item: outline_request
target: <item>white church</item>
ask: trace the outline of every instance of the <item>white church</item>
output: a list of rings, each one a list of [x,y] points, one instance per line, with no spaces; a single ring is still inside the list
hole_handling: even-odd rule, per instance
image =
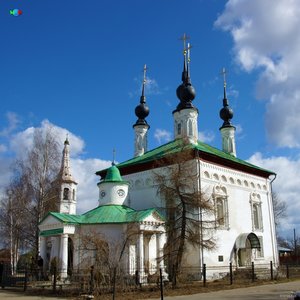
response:
[[[213,234],[217,244],[215,250],[207,251],[200,247],[189,247],[185,253],[184,266],[201,269],[204,263],[208,266],[214,266],[214,270],[207,274],[208,278],[218,277],[222,269],[230,263],[236,268],[243,268],[254,262],[256,266],[269,264],[271,260],[274,265],[278,266],[278,257],[272,199],[272,182],[276,177],[275,173],[249,163],[237,157],[235,138],[235,128],[232,124],[233,113],[226,95],[226,83],[224,79],[224,91],[223,108],[219,111],[222,122],[220,129],[222,140],[222,149],[218,149],[198,140],[198,110],[192,103],[195,97],[195,90],[191,83],[189,67],[189,49],[184,54],[184,63],[182,75],[182,82],[177,89],[178,105],[172,113],[174,122],[174,140],[151,150],[147,149],[147,135],[150,127],[146,121],[149,111],[145,96],[145,71],[140,103],[134,111],[138,119],[133,126],[135,135],[134,149],[135,157],[117,165],[113,163],[111,167],[97,172],[100,177],[98,206],[82,215],[76,214],[76,199],[77,183],[71,175],[69,145],[69,140],[65,141],[63,153],[61,176],[60,205],[59,212],[51,212],[40,222],[40,253],[47,268],[52,259],[56,257],[61,265],[60,276],[65,279],[68,275],[68,270],[80,268],[87,261],[92,264],[96,257],[92,250],[84,251],[82,245],[83,236],[87,235],[99,236],[105,240],[110,253],[117,252],[116,240],[124,246],[120,263],[129,274],[143,274],[143,281],[147,282],[147,277],[162,268],[167,277],[164,258],[164,248],[167,238],[165,218],[160,209],[164,204],[164,200],[160,198],[155,180],[155,173],[165,172],[164,159],[184,150],[182,146],[183,142],[193,155],[189,162],[191,166],[198,174],[197,184],[199,192],[204,191],[212,200],[214,206],[216,223]],[[157,162],[162,162],[158,167]]]

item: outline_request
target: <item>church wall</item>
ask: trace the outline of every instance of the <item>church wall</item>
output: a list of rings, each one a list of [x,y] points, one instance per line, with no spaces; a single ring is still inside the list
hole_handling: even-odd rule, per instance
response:
[[[157,194],[157,188],[154,183],[154,171],[150,170],[146,171],[127,175],[122,177],[124,180],[129,181],[130,185],[129,187],[128,204],[131,207],[137,210],[140,210],[150,208],[156,208],[162,206],[161,201]]]
[[[217,229],[215,236],[216,236],[218,247],[215,251],[208,253],[204,253],[205,258],[204,260],[207,265],[224,265],[228,266],[229,262],[238,263],[235,259],[234,246],[236,238],[242,233],[249,233],[254,232],[261,241],[263,245],[262,249],[263,255],[257,253],[257,250],[252,250],[253,254],[250,260],[257,264],[267,264],[271,261],[277,263],[277,253],[274,238],[274,227],[270,197],[270,186],[267,179],[241,172],[216,166],[202,161],[201,166],[202,189],[211,191],[212,195],[217,194],[215,196],[226,197],[228,208],[228,225],[223,228]],[[254,223],[253,210],[252,203],[258,203],[261,208],[260,218],[261,222],[260,228],[255,228]],[[216,187],[220,187],[221,192],[216,192]]]
[[[254,232],[262,242],[263,246],[262,250],[263,254],[259,256],[253,248],[252,259],[257,264],[269,264],[270,261],[277,262],[277,256],[274,231],[274,225],[272,215],[272,208],[270,205],[270,185],[268,179],[215,165],[208,162],[201,161],[200,165],[201,179],[201,190],[206,192],[207,196],[211,197],[213,202],[219,197],[226,198],[227,211],[226,212],[228,219],[227,224],[221,228],[219,227],[214,233],[217,243],[217,249],[210,252],[204,250],[204,261],[207,265],[218,266],[228,266],[230,261],[234,264],[238,264],[237,255],[234,251],[235,242],[238,236],[242,233],[249,233]],[[161,202],[156,192],[157,188],[153,183],[153,170],[123,176],[130,182],[130,202],[132,207],[136,209],[142,209],[150,207],[159,206]],[[187,265],[192,266],[200,266],[201,254],[200,250],[191,247],[184,260]],[[261,224],[259,229],[254,228],[253,211],[252,203],[256,202],[259,204],[261,210],[260,214]]]

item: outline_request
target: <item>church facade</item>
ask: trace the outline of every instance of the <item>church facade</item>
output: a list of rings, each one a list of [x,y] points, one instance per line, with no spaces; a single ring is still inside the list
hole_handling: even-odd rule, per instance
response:
[[[205,191],[214,206],[215,225],[211,232],[216,242],[216,248],[208,252],[200,245],[187,247],[182,266],[201,269],[204,264],[215,267],[215,271],[210,271],[208,277],[215,278],[220,276],[222,268],[230,263],[237,268],[242,268],[254,262],[256,266],[269,264],[271,260],[277,266],[278,258],[272,197],[272,182],[277,175],[273,172],[256,166],[238,158],[236,153],[235,128],[232,124],[233,113],[226,95],[226,83],[224,79],[224,98],[220,116],[223,122],[220,128],[222,140],[222,149],[218,149],[198,140],[198,128],[197,124],[198,110],[192,103],[196,94],[191,82],[189,67],[189,45],[184,52],[184,62],[181,82],[176,92],[180,102],[173,112],[174,126],[174,140],[152,150],[147,150],[147,138],[149,127],[146,118],[150,112],[146,102],[145,91],[146,76],[144,70],[144,79],[140,101],[135,110],[137,121],[133,126],[135,134],[134,158],[95,173],[101,178],[98,184],[99,192],[99,206],[92,210],[81,215],[76,215],[76,192],[77,184],[70,175],[69,156],[69,144],[66,140],[63,157],[60,213],[50,212],[40,224],[41,247],[40,252],[45,261],[49,261],[55,257],[59,257],[62,267],[61,276],[66,278],[68,268],[77,268],[85,259],[94,257],[93,250],[80,254],[82,235],[92,233],[101,236],[107,241],[107,246],[112,252],[115,245],[111,242],[116,240],[123,241],[125,250],[121,261],[130,273],[137,270],[143,273],[165,268],[164,247],[167,239],[166,218],[161,212],[166,204],[158,192],[158,186],[154,175],[158,173],[163,174],[169,166],[165,160],[183,151],[188,151],[191,155],[188,160],[191,172],[197,174],[194,185],[199,193]],[[128,239],[128,232],[134,228],[134,237]]]
[[[131,209],[128,205],[128,191],[129,183],[123,180],[118,169],[114,164],[107,170],[105,178],[98,183],[99,191],[99,206],[81,215],[76,215],[76,199],[77,183],[73,180],[70,170],[69,143],[66,139],[63,154],[63,159],[61,173],[60,212],[50,212],[40,223],[40,253],[45,263],[45,270],[50,269],[54,259],[58,266],[60,278],[66,278],[74,271],[83,269],[96,264],[109,267],[120,265],[130,276],[139,271],[141,282],[146,280],[144,274],[147,265],[147,274],[156,273],[159,268],[164,270],[163,253],[163,247],[165,240],[164,218],[155,208],[148,208],[140,210]]]

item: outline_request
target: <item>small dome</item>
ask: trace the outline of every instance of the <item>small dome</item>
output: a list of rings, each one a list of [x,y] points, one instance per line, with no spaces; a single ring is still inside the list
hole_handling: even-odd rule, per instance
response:
[[[114,165],[112,165],[107,171],[107,173],[104,180],[102,181],[107,182],[122,182],[123,180],[120,174],[120,172],[118,168]]]
[[[219,114],[221,119],[224,121],[222,126],[221,128],[232,126],[230,121],[233,117],[233,113],[234,115],[232,108],[229,106],[229,102],[226,95],[226,84],[224,81],[224,93],[223,104],[223,108],[221,109]]]
[[[133,126],[134,127],[140,125],[145,125],[149,127],[146,120],[145,119],[149,114],[150,111],[149,108],[146,103],[145,91],[146,75],[146,64],[144,67],[144,78],[142,88],[142,93],[140,99],[140,104],[136,106],[135,111],[135,115],[139,118]]]
[[[220,111],[220,118],[225,122],[229,124],[230,124],[230,121],[233,117],[233,110],[228,106],[223,107]]]
[[[183,89],[180,90],[180,100],[184,102],[190,102],[195,99],[196,93],[196,92],[193,86],[189,84],[187,85],[185,85]]]
[[[150,111],[148,106],[144,103],[140,103],[137,107],[136,105],[135,111],[135,115],[140,119],[144,119],[148,116]]]
[[[194,108],[192,102],[195,98],[196,94],[196,92],[194,88],[191,83],[189,67],[186,60],[186,56],[184,56],[184,66],[182,74],[182,82],[178,87],[176,90],[176,94],[180,102],[177,107],[176,110],[178,111],[182,109],[190,108]]]
[[[181,96],[185,87],[184,86],[183,82],[181,85],[180,84],[176,90],[176,94],[177,98],[181,100]]]

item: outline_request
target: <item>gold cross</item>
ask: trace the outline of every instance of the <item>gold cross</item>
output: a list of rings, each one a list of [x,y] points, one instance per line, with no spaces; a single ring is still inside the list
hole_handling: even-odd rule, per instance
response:
[[[187,62],[190,63],[190,50],[192,47],[189,42],[187,45]]]
[[[186,44],[186,41],[190,39],[189,35],[188,37],[184,32],[184,35],[179,39],[182,40],[183,40],[183,46],[184,44],[183,52],[185,56],[187,52]]]
[[[143,70],[143,82],[145,85],[146,81],[146,75],[147,67],[145,63]]]
[[[225,86],[226,88],[226,76],[227,72],[225,68],[223,66],[221,73],[219,74],[223,75],[224,88]]]
[[[116,152],[115,148],[113,148],[113,164],[115,164],[115,160]]]

